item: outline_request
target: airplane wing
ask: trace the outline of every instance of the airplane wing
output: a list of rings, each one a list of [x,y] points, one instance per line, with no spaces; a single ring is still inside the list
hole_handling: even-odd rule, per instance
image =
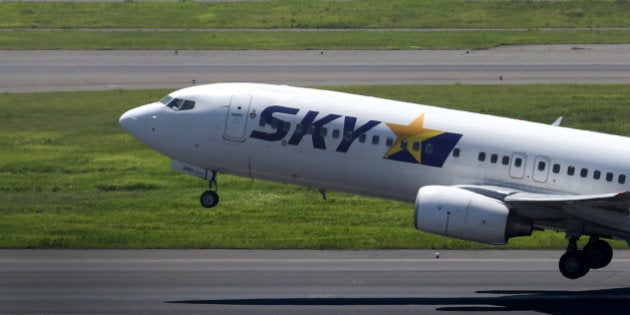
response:
[[[625,192],[590,195],[560,195],[542,194],[519,192],[510,195],[505,198],[504,201],[512,203],[561,203],[571,204],[582,203],[590,205],[594,207],[600,207],[623,212],[627,212],[630,207],[630,191]]]
[[[546,194],[526,192],[497,186],[482,186],[466,185],[457,187],[501,200],[510,206],[512,211],[525,218],[533,220],[535,224],[543,227],[566,231],[574,229],[593,231],[598,235],[630,240],[630,191],[614,193],[587,195],[564,195]]]

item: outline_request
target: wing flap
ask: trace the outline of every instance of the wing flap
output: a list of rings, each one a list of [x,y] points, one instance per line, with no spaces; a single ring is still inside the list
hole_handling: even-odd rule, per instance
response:
[[[587,205],[594,207],[626,212],[630,207],[630,191],[625,192],[590,195],[563,195],[541,194],[522,192],[516,192],[505,197],[504,201],[510,203],[539,203],[548,205],[553,204],[578,205],[582,206]]]

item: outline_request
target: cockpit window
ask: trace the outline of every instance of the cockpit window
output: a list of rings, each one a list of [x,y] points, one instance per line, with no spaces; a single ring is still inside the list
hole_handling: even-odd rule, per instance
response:
[[[180,111],[185,110],[189,110],[193,109],[195,105],[194,101],[176,98],[174,98],[169,101],[166,105],[170,108],[174,110]]]
[[[160,100],[161,103],[165,105],[168,105],[169,103],[173,98],[173,97],[166,95],[168,96],[166,96]]]

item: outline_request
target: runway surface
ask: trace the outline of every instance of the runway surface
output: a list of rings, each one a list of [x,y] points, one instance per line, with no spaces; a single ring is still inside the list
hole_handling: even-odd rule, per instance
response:
[[[614,261],[605,269],[591,272],[580,280],[565,280],[557,270],[557,260],[562,251],[442,251],[438,260],[435,251],[271,251],[245,250],[85,250],[0,250],[0,313],[252,313],[261,314],[346,313],[355,314],[412,313],[431,313],[458,314],[470,312],[521,314],[586,314],[625,313],[630,305],[630,251],[616,251]]]
[[[0,51],[0,92],[167,88],[174,89],[194,84],[220,82],[260,82],[306,86],[321,85],[458,84],[530,84],[553,83],[630,83],[630,45],[553,45],[549,46],[512,46],[480,51],[254,51],[138,51]]]

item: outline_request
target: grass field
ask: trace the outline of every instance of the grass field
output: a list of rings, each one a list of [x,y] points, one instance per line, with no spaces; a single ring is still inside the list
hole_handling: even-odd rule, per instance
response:
[[[139,1],[113,2],[0,2],[0,28],[218,28],[222,29],[245,28],[270,29],[281,28],[315,28],[319,29],[372,28],[508,28],[627,27],[630,23],[630,2],[621,0],[542,1],[481,0],[477,1],[454,0],[446,1],[418,0],[365,0],[360,1],[280,0],[276,1],[232,2],[145,2]]]
[[[202,209],[197,200],[206,182],[170,171],[168,159],[150,150],[128,135],[118,125],[118,116],[129,108],[158,99],[168,92],[164,90],[15,94],[0,94],[1,121],[0,128],[0,248],[302,248],[325,249],[416,248],[487,248],[487,246],[430,235],[416,231],[412,223],[413,205],[402,203],[331,192],[326,202],[312,189],[251,180],[224,175],[219,177],[221,205],[213,210]],[[476,86],[388,86],[332,87],[338,90],[443,106],[549,123],[562,114],[566,126],[630,135],[630,85]],[[528,238],[515,238],[507,248],[562,248],[566,246],[563,233],[543,232]],[[626,246],[615,241],[615,246]]]
[[[539,30],[521,31],[444,31],[428,32],[406,31],[363,31],[359,30],[347,31],[313,32],[277,31],[266,32],[252,31],[194,31],[188,30],[154,31],[139,30],[119,31],[44,30],[37,31],[22,30],[0,31],[0,49],[14,50],[21,49],[71,49],[75,50],[86,49],[130,49],[227,50],[256,49],[264,50],[377,49],[484,49],[505,45],[536,44],[607,44],[630,43],[630,30],[614,30],[570,31],[566,30],[544,31]]]
[[[511,44],[598,43],[630,43],[630,14],[630,1],[463,1],[400,0],[386,1],[371,0],[342,2],[317,0],[285,1],[230,2],[102,2],[0,2],[0,49],[479,49]],[[408,31],[404,29],[437,29],[441,28],[492,29],[508,29],[479,31],[469,30],[424,32]],[[542,30],[542,28],[585,28],[578,30]],[[299,30],[308,28],[320,31],[289,32],[285,29]],[[352,29],[343,33],[338,29]],[[626,28],[613,30],[600,28]],[[259,29],[254,31],[241,29]]]

